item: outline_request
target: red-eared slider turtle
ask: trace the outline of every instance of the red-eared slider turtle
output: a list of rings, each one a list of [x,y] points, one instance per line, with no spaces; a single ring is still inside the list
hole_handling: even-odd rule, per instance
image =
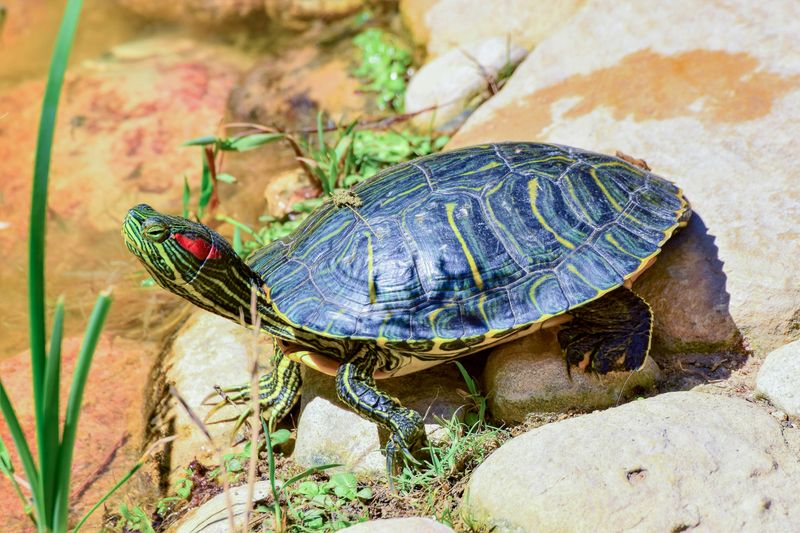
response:
[[[300,362],[335,376],[338,397],[355,411],[390,431],[386,460],[391,472],[394,453],[401,451],[409,458],[409,450],[425,438],[421,416],[381,391],[374,380],[420,370],[559,323],[558,339],[569,365],[603,374],[613,370],[635,370],[642,365],[650,347],[652,320],[649,306],[626,286],[652,262],[666,240],[689,219],[690,209],[680,190],[670,182],[621,159],[564,146],[528,143],[504,143],[476,146],[428,156],[387,169],[352,189],[352,202],[325,202],[292,234],[261,249],[243,262],[221,236],[202,224],[157,212],[145,204],[130,209],[122,228],[126,243],[160,285],[202,308],[234,320],[250,319],[251,290],[256,289],[262,330],[278,339],[274,369],[260,381],[261,402],[275,420],[287,414],[299,395]]]

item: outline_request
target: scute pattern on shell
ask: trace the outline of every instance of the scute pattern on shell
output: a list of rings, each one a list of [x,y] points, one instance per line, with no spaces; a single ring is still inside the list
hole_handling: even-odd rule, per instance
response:
[[[327,203],[313,213],[295,233],[262,249],[247,261],[265,280],[274,307],[293,324],[324,336],[369,339],[398,344],[423,343],[432,339],[480,339],[487,335],[497,336],[565,312],[619,286],[657,252],[676,227],[687,206],[680,190],[669,181],[616,158],[558,145],[527,143],[500,143],[440,153],[388,169],[353,189],[364,204],[356,210]]]

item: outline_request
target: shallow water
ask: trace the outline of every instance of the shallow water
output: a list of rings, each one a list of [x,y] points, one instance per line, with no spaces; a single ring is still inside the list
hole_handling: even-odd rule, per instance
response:
[[[159,289],[140,287],[146,275],[125,249],[114,221],[100,225],[104,230],[78,217],[62,217],[52,210],[48,217],[46,263],[48,308],[52,309],[58,296],[63,295],[66,300],[66,335],[76,335],[82,332],[97,295],[103,289],[112,288],[114,299],[105,330],[131,338],[146,338],[151,330],[157,330],[165,310],[178,304],[177,300]],[[6,174],[0,169],[0,231],[0,251],[4,252],[0,266],[0,358],[9,357],[28,348],[27,311],[27,208],[29,201],[29,182]],[[0,0],[5,10],[4,21],[0,25],[0,105],[4,96],[30,87],[41,93],[65,0]],[[202,32],[190,33],[165,23],[157,23],[135,16],[108,0],[86,0],[71,57],[71,66],[107,57],[112,47],[139,39],[179,33],[195,40]],[[19,110],[7,103],[8,109],[0,109],[0,141],[22,161],[15,167],[17,174],[32,168],[38,113]],[[51,205],[62,177],[58,175],[59,160],[55,156],[52,163],[50,191]],[[104,180],[104,176],[68,176],[69,180]],[[70,74],[68,70],[61,104],[69,97]],[[122,219],[124,212],[107,214],[113,219]],[[31,100],[40,99],[42,95],[30,95]]]

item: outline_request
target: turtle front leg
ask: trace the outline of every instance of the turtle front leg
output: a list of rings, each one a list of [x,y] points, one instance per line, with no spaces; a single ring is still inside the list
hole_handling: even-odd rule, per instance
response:
[[[652,329],[652,313],[650,307],[643,299],[627,288],[621,287],[600,298],[570,311],[574,318],[558,331],[558,340],[566,358],[568,371],[573,366],[603,374],[618,370],[637,370],[642,366],[649,351]]]
[[[300,364],[288,358],[276,342],[275,353],[272,360],[272,370],[259,379],[259,402],[261,410],[269,413],[270,430],[272,430],[275,423],[287,415],[298,399],[302,381]],[[247,403],[247,409],[238,417],[234,433],[238,428],[252,411],[249,404],[251,389],[250,383],[226,389],[222,389],[227,399],[236,403]],[[223,401],[215,405],[207,416],[207,418],[227,403]]]
[[[351,360],[339,366],[336,377],[336,390],[339,398],[361,416],[388,430],[390,435],[386,450],[387,469],[390,481],[394,472],[394,459],[398,451],[402,453],[405,459],[416,464],[420,463],[413,457],[412,450],[425,442],[426,438],[422,417],[415,411],[402,406],[398,400],[381,391],[376,387],[373,375],[377,365],[377,357],[373,350],[368,347]]]

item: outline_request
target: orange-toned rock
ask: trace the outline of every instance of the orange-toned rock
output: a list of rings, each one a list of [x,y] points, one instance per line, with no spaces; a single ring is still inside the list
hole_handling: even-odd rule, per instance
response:
[[[145,420],[147,400],[144,395],[148,376],[157,354],[155,343],[134,341],[104,333],[98,344],[85,390],[78,428],[72,475],[72,518],[77,520],[93,505],[134,465],[140,456]],[[24,352],[0,362],[0,374],[31,446],[35,442],[33,404],[31,389],[30,362],[29,352]],[[0,479],[0,508],[2,512],[2,530],[7,533],[33,530],[30,520],[23,514],[17,497],[7,479],[3,475]],[[81,338],[71,337],[64,340],[61,387],[62,422],[75,362]],[[9,449],[13,449],[13,443],[4,420],[0,419],[0,432]],[[102,513],[100,509],[86,529],[98,530]],[[24,471],[15,450],[11,452],[16,471],[24,477]]]
[[[624,5],[612,0],[591,0],[559,31],[538,46],[519,67],[503,91],[476,112],[449,146],[454,147],[492,140],[540,140],[569,144],[608,153],[619,150],[646,160],[656,173],[673,178],[685,191],[697,216],[683,245],[664,255],[634,288],[648,296],[657,314],[656,333],[665,346],[680,349],[685,340],[696,350],[715,350],[722,344],[737,346],[737,327],[757,352],[764,352],[798,335],[793,326],[800,311],[800,292],[795,258],[800,257],[800,187],[797,180],[797,155],[800,151],[800,14],[796,1],[784,0],[761,6],[742,0],[719,3],[696,1],[674,3],[649,0]]]
[[[116,281],[122,290],[116,292],[122,304],[124,291],[147,276],[126,249],[119,235],[121,220],[128,208],[143,201],[168,212],[179,212],[184,175],[197,192],[200,179],[200,149],[181,146],[185,140],[215,132],[222,118],[229,89],[248,62],[238,53],[171,35],[117,46],[101,59],[79,62],[67,71],[56,130],[50,179],[47,252],[48,284],[52,295],[65,293],[69,304],[89,313],[96,293]],[[0,326],[0,354],[11,354],[22,350],[28,341],[17,332],[25,329],[25,295],[26,249],[32,167],[44,81],[38,78],[0,91],[0,256],[0,292],[3,296],[4,321]],[[127,319],[138,316],[143,298],[138,303],[127,307]]]
[[[337,122],[356,120],[374,109],[374,94],[359,91],[362,82],[350,74],[352,64],[347,60],[356,48],[347,40],[333,47],[302,46],[296,49],[283,51],[280,56],[271,57],[257,64],[231,92],[230,109],[236,120],[258,123],[290,130],[307,129],[315,130],[317,114],[320,110]]]
[[[22,79],[46,75],[65,3],[46,0],[3,0],[4,15],[0,17],[0,43],[0,91]],[[145,22],[108,0],[84,0],[83,6],[73,48],[70,55],[73,64],[84,59],[99,55],[115,44],[128,41],[141,32]],[[9,109],[0,109],[1,116]],[[104,31],[96,31],[101,26]]]

